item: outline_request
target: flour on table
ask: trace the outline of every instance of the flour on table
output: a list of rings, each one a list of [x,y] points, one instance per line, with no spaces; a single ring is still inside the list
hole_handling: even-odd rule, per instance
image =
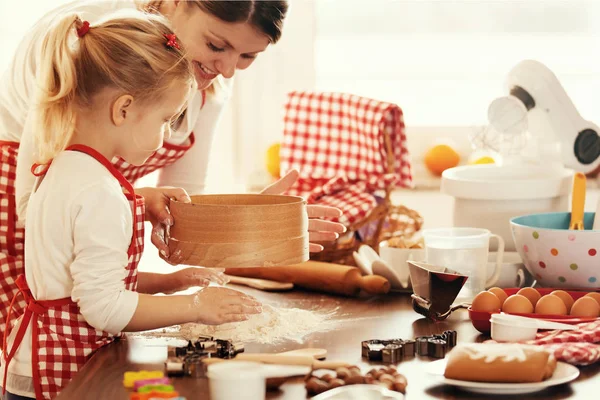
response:
[[[202,335],[208,335],[220,339],[228,339],[238,342],[251,342],[267,344],[271,344],[287,340],[291,340],[302,343],[304,337],[311,333],[330,330],[338,323],[330,319],[334,313],[323,313],[295,308],[279,308],[264,304],[262,314],[253,315],[246,321],[211,326],[194,323],[184,324],[177,328],[148,332],[149,336],[174,336],[189,340],[193,340]]]

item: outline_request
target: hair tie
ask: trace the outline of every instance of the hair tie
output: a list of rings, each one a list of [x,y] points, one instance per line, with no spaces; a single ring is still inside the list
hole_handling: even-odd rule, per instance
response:
[[[178,42],[177,43],[177,38],[175,34],[164,34],[164,36],[167,40],[166,46],[170,48],[173,48],[180,49],[180,46]]]
[[[77,29],[77,34],[79,38],[81,38],[89,31],[90,27],[90,25],[88,21],[83,21],[83,22],[81,27]]]

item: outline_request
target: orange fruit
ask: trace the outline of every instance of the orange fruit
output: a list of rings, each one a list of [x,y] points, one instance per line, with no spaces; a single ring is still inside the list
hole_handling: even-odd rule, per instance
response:
[[[279,179],[280,177],[280,143],[275,143],[270,146],[267,150],[265,157],[266,168],[268,173],[273,177]]]
[[[441,175],[444,170],[455,167],[460,163],[460,155],[450,146],[446,144],[439,144],[430,148],[425,155],[424,162],[429,171],[436,175]]]

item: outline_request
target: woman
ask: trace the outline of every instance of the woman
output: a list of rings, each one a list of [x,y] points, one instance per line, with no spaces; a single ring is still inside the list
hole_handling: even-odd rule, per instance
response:
[[[173,264],[178,262],[177,254],[171,255],[164,241],[164,227],[174,223],[167,209],[168,199],[174,197],[182,201],[189,201],[188,194],[200,194],[204,188],[209,152],[217,123],[231,87],[231,80],[236,70],[248,68],[260,53],[279,40],[288,6],[287,1],[154,1],[148,2],[95,0],[73,2],[56,9],[38,21],[21,42],[11,64],[0,82],[0,272],[0,318],[5,319],[9,301],[17,290],[14,278],[23,273],[23,220],[34,181],[31,169],[34,149],[31,112],[35,104],[36,73],[42,40],[50,21],[67,13],[76,13],[93,24],[98,19],[120,9],[137,8],[162,14],[170,20],[177,36],[188,52],[187,57],[192,62],[197,86],[188,99],[188,110],[177,122],[170,139],[141,167],[132,166],[121,159],[113,159],[113,164],[131,182],[159,169],[158,188],[142,188],[135,191],[145,197],[147,220],[153,224],[152,242],[159,250],[163,258]],[[339,216],[339,210],[325,207],[310,206],[309,217],[313,218],[309,224],[310,239],[317,242],[335,239],[344,229],[342,225],[314,218]],[[297,180],[297,172],[293,172],[265,190],[266,193],[280,193],[289,188]],[[196,284],[184,276],[172,274],[172,283],[167,282],[163,275],[159,276],[161,285],[166,285],[172,290]],[[323,247],[311,243],[310,251],[319,251]],[[204,283],[206,277],[198,277]],[[24,304],[15,307],[18,311]]]

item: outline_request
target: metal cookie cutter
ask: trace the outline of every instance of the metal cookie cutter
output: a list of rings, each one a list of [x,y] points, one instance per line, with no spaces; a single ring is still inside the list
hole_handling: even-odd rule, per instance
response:
[[[453,311],[462,308],[468,308],[471,304],[465,303],[454,305],[452,304],[458,295],[465,283],[468,277],[450,269],[421,262],[408,261],[410,276],[414,293],[411,296],[413,300],[413,309],[418,313],[432,320],[437,321],[445,320]]]
[[[425,336],[416,338],[417,350],[417,354],[420,356],[436,358],[444,358],[446,353],[453,347],[456,345],[457,336],[457,332],[453,330],[449,330],[439,335]]]
[[[405,358],[413,357],[415,353],[415,342],[411,340],[407,341],[400,339],[391,339],[387,340],[373,340],[363,341],[361,344],[361,349],[362,357],[366,358],[370,361],[381,361],[385,363],[399,363]]]
[[[195,377],[205,377],[205,366],[202,360],[206,358],[232,358],[244,351],[244,345],[240,343],[235,343],[230,340],[215,339],[210,336],[200,336],[197,340],[188,342],[187,346],[183,347],[177,347],[169,352],[169,357],[165,365],[168,376],[181,376],[185,375]]]

